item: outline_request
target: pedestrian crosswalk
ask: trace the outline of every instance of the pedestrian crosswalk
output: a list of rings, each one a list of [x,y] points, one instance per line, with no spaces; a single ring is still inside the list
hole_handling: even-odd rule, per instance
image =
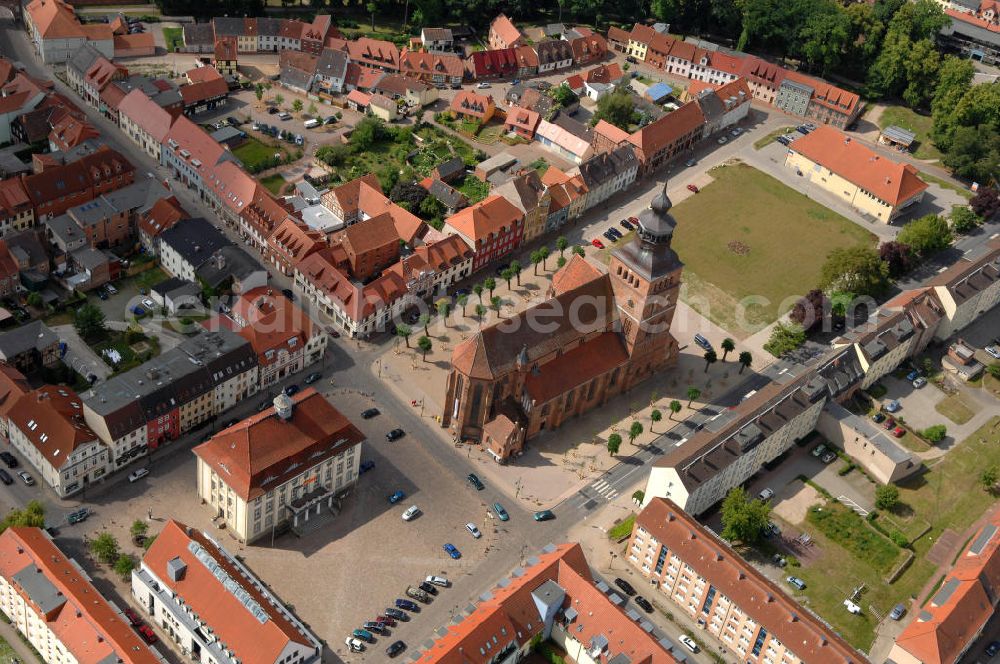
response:
[[[596,492],[607,500],[610,501],[619,495],[619,492],[610,484],[605,480],[601,479],[591,485],[591,486]]]

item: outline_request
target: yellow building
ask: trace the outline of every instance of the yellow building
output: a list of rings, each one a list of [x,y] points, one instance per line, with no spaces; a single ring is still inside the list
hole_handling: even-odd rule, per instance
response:
[[[365,436],[313,388],[308,388],[292,397],[281,394],[274,399],[274,406],[220,432],[194,450],[197,460],[197,481],[199,497],[208,504],[240,541],[250,542],[263,536],[288,529],[311,529],[337,513],[341,496],[355,484],[360,472],[361,445]]]
[[[822,125],[814,131],[797,139],[790,145],[785,163],[814,184],[848,203],[862,213],[889,224],[905,209],[921,201],[928,186],[917,176],[918,170],[911,165],[895,162],[878,154],[856,140],[829,125]]]

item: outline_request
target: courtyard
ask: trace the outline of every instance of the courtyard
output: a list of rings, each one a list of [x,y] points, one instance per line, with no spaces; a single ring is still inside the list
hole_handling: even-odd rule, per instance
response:
[[[874,236],[850,221],[762,172],[744,164],[736,163],[715,168],[708,174],[714,179],[696,194],[675,205],[672,212],[678,222],[673,245],[685,264],[681,296],[690,306],[741,340],[770,324],[790,309],[798,297],[817,285],[825,256],[834,249],[873,243]]]

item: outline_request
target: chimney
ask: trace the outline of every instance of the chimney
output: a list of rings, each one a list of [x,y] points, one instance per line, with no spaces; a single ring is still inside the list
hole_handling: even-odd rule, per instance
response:
[[[225,258],[220,249],[216,254],[215,258],[216,260],[216,265],[217,269],[222,270],[225,266]]]

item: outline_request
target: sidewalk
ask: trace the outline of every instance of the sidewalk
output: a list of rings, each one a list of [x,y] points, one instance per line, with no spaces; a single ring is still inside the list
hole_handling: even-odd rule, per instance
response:
[[[21,639],[20,633],[12,625],[0,620],[0,636],[17,654],[23,664],[33,664],[41,661],[36,655]]]

